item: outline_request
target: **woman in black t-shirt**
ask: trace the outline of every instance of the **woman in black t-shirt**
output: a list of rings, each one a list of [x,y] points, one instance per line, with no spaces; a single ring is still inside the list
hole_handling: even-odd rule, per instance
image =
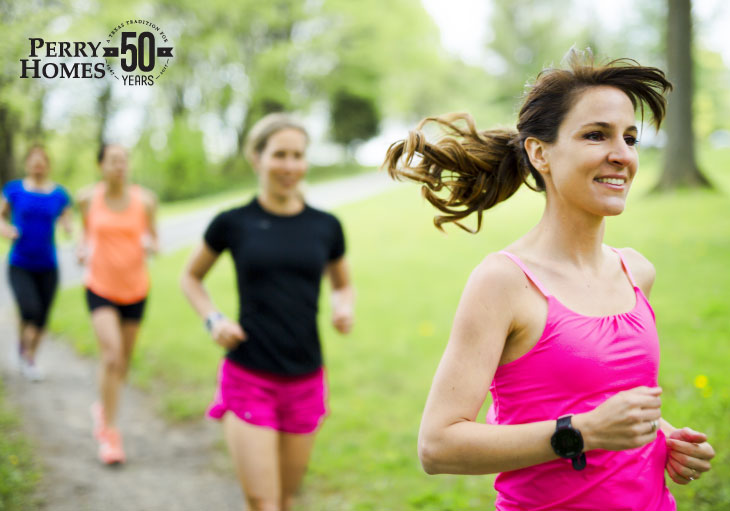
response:
[[[323,272],[329,276],[333,290],[333,324],[340,333],[347,333],[352,329],[354,294],[345,257],[344,236],[339,222],[333,215],[310,207],[304,201],[297,187],[307,170],[305,155],[308,138],[305,129],[283,114],[270,114],[254,125],[247,140],[246,154],[258,176],[260,192],[249,204],[220,213],[208,226],[203,242],[190,259],[181,279],[183,291],[217,343],[226,349],[227,354],[220,368],[217,395],[207,414],[223,421],[225,436],[250,510],[289,510],[307,467],[316,432],[325,414],[326,385],[316,321],[320,284]],[[217,310],[201,282],[224,250],[229,250],[234,261],[240,305],[238,322],[227,318]]]

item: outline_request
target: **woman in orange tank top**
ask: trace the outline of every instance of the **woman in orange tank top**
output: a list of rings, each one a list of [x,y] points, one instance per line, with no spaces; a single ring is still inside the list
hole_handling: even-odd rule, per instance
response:
[[[102,181],[86,188],[79,193],[78,202],[83,216],[84,242],[79,246],[78,259],[88,266],[85,278],[86,297],[94,330],[100,346],[101,362],[99,376],[100,402],[94,403],[91,410],[94,423],[94,434],[99,444],[98,458],[105,464],[121,463],[125,459],[120,434],[116,426],[116,417],[121,390],[125,380],[134,345],[139,329],[150,284],[145,262],[146,254],[157,252],[157,235],[155,226],[156,196],[150,191],[128,181],[128,155],[126,149],[118,145],[103,145],[99,153],[98,161],[103,177]]]

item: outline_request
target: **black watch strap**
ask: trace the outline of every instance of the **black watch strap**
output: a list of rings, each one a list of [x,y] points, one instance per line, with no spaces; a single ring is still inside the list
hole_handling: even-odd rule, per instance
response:
[[[211,334],[214,326],[218,321],[224,317],[223,314],[217,311],[212,311],[214,312],[209,313],[206,318],[204,323],[206,330]]]
[[[581,452],[580,454],[571,458],[572,467],[575,471],[580,471],[586,468],[587,462],[586,456],[584,452]],[[556,431],[564,429],[573,429],[571,421],[573,415],[567,415],[561,417],[557,419],[556,427]]]
[[[572,415],[567,415],[557,418],[556,431],[559,430],[570,428],[572,428],[571,419],[572,419]]]
[[[580,471],[584,469],[587,465],[586,454],[583,452],[578,456],[571,458],[572,466],[576,471]]]

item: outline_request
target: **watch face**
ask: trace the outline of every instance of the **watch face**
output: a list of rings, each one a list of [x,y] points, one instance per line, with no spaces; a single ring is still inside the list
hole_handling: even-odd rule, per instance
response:
[[[571,458],[579,455],[583,449],[583,441],[581,436],[575,429],[561,429],[563,430],[556,431],[551,440],[551,443],[556,453],[561,456],[567,458]]]

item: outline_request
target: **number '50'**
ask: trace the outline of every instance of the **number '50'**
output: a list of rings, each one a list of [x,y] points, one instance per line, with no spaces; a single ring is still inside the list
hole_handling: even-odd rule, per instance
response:
[[[154,69],[155,61],[155,41],[151,32],[142,32],[138,38],[138,45],[134,45],[134,40],[137,36],[136,32],[122,32],[120,55],[130,53],[131,57],[128,59],[126,56],[121,59],[121,67],[126,72],[132,72],[138,68],[144,72],[149,72]]]

